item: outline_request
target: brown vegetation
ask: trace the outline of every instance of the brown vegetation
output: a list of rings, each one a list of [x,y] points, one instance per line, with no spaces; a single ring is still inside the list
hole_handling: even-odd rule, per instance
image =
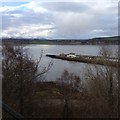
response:
[[[2,96],[2,101],[7,104],[12,108],[18,112],[25,116],[27,116],[31,115],[32,105],[33,107],[32,102],[33,98],[35,89],[35,84],[38,79],[41,80],[41,76],[49,70],[52,64],[53,63],[49,63],[48,67],[43,68],[40,73],[38,70],[38,67],[42,57],[42,53],[40,57],[37,61],[36,61],[31,58],[28,54],[27,52],[22,46],[18,45],[12,46],[14,45],[3,45],[2,56],[3,54],[2,67],[3,75],[2,84],[2,88],[3,88],[2,92],[3,98]],[[3,111],[3,115],[4,117],[4,113]]]
[[[75,75],[74,73],[69,73],[66,69],[63,73],[55,82],[45,82],[41,80],[42,75],[48,71],[51,66],[51,62],[47,68],[42,69],[40,74],[38,70],[38,66],[41,60],[42,54],[38,61],[34,61],[33,59],[29,57],[26,51],[22,47],[18,46],[3,46],[3,101],[15,110],[20,113],[26,118],[117,118],[118,92],[118,86],[117,71],[111,67],[105,66],[100,66],[94,65],[91,67],[86,67],[84,75],[84,80],[86,80],[86,83],[83,83],[80,76]],[[104,57],[109,56],[105,49],[101,49],[101,53]],[[3,118],[9,118],[10,116],[3,111]]]

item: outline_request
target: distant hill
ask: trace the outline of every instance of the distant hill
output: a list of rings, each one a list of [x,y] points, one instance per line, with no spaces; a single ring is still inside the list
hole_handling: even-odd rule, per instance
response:
[[[99,44],[120,44],[120,36],[114,36],[110,37],[103,37],[88,39],[48,39],[42,38],[36,39],[38,38],[34,39],[20,38],[2,38],[2,42],[5,43],[17,43],[19,42],[25,44],[52,44],[65,45],[63,44],[67,45],[71,45],[86,44],[94,44],[92,45]]]

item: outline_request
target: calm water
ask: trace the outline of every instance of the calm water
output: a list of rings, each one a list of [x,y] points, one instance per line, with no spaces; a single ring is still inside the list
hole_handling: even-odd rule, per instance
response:
[[[57,78],[61,76],[62,72],[66,69],[69,71],[74,73],[78,75],[82,75],[84,72],[86,66],[90,64],[84,63],[80,63],[76,62],[66,61],[58,59],[54,59],[47,57],[46,58],[46,54],[53,54],[68,53],[72,52],[73,54],[73,52],[80,55],[80,54],[83,55],[97,55],[99,54],[99,50],[100,46],[94,45],[29,45],[27,46],[26,46],[34,59],[38,59],[39,55],[40,57],[41,51],[42,50],[43,50],[43,54],[42,61],[40,65],[41,67],[39,68],[42,68],[48,65],[48,64],[52,59],[53,61],[53,65],[49,72],[45,75],[45,79],[48,81],[53,81],[57,79]],[[117,45],[113,45],[109,47],[111,47],[111,48],[114,52],[115,54],[117,47]]]

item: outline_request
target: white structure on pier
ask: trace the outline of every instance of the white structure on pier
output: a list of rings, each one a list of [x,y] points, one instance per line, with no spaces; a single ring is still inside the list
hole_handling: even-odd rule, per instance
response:
[[[76,57],[75,53],[69,53],[71,54],[67,54],[67,57],[71,58],[75,58]]]

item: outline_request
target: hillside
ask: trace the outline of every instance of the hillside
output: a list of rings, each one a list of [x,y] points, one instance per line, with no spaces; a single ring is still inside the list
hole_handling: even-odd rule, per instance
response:
[[[120,44],[119,40],[120,36],[115,36],[111,37],[103,37],[88,39],[43,39],[45,38],[39,39],[34,39],[18,38],[3,38],[2,41],[4,43],[15,43],[30,44],[43,44],[58,45],[87,45],[85,44],[89,45],[104,44],[116,44],[116,45]]]

